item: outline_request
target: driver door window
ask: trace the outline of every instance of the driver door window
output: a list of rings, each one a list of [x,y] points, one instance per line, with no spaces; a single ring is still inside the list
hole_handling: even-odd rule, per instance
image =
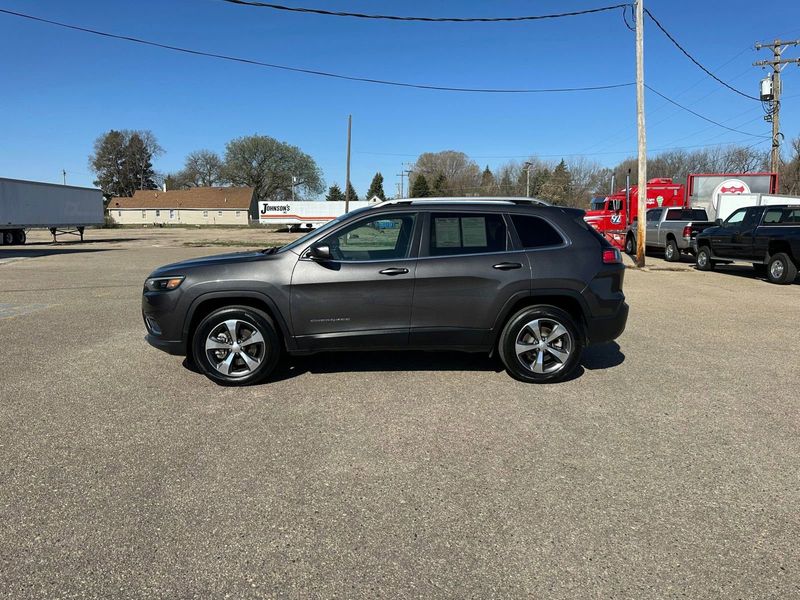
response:
[[[723,226],[726,228],[737,228],[743,223],[745,215],[747,208],[743,209],[740,209],[735,212],[724,222]]]
[[[409,257],[414,228],[415,214],[399,214],[397,215],[382,215],[360,221],[328,238],[320,243],[329,245],[334,260],[348,262],[403,259]]]

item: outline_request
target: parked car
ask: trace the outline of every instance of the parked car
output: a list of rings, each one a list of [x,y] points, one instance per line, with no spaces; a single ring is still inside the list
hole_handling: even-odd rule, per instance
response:
[[[701,208],[660,207],[651,209],[646,212],[646,249],[658,248],[663,249],[665,260],[672,262],[680,261],[682,254],[694,253],[693,244],[695,236],[705,229],[715,224],[709,221],[705,210]],[[636,239],[638,220],[634,219],[632,226],[628,228],[625,246],[626,253],[635,255],[637,246]]]
[[[699,270],[712,270],[717,263],[745,262],[753,264],[754,268],[764,274],[770,282],[789,285],[796,278],[800,261],[800,205],[763,205],[738,209],[717,226],[706,229],[696,237],[696,265]]]
[[[295,355],[334,350],[451,350],[498,353],[512,377],[528,382],[557,381],[575,371],[585,345],[613,340],[623,332],[629,312],[622,289],[624,270],[620,253],[583,221],[583,210],[555,207],[526,199],[392,200],[346,214],[285,246],[262,251],[219,255],[168,265],[155,270],[145,281],[142,308],[149,344],[173,354],[189,355],[204,374],[220,384],[247,384],[266,379],[284,352]]]

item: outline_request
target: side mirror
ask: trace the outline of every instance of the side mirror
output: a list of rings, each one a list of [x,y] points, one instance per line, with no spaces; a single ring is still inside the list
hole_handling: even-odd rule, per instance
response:
[[[309,250],[309,257],[313,260],[324,261],[328,261],[333,259],[332,255],[331,250],[329,245],[323,244],[318,245],[313,245]]]
[[[618,212],[621,210],[622,206],[622,202],[619,200],[613,200],[611,204],[611,207],[613,211]]]
[[[724,221],[720,218],[717,218],[715,221],[716,226],[722,226],[723,222]]]

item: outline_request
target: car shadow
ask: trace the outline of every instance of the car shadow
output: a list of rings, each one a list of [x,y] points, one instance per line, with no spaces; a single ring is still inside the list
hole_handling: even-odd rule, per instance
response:
[[[132,241],[137,241],[138,238],[124,237],[118,238],[90,239],[85,239],[82,241],[78,239],[70,240],[60,240],[54,243],[52,240],[44,241],[32,241],[28,240],[25,244],[26,247],[33,246],[56,247],[66,247],[78,245],[96,244],[103,243],[120,243]]]
[[[756,272],[756,270],[750,266],[738,264],[717,264],[710,273],[714,273],[729,276],[731,275],[745,279],[756,280],[772,285],[767,278],[765,274]],[[800,277],[797,277],[791,285],[800,285]]]
[[[0,248],[0,260],[12,258],[34,258],[55,255],[63,255],[77,253],[89,253],[104,252],[114,250],[114,248],[67,248],[54,245],[53,246],[44,248],[25,248],[21,247],[17,248]]]
[[[490,356],[480,353],[472,353],[441,351],[434,352],[397,350],[382,353],[368,352],[327,352],[304,356],[294,356],[284,357],[266,383],[287,380],[305,374],[325,374],[351,372],[378,372],[423,371],[427,372],[446,371],[503,372],[505,368],[497,355]],[[580,363],[571,375],[559,382],[571,381],[578,378],[587,370],[599,370],[612,368],[621,364],[626,359],[616,341],[586,348]],[[183,362],[183,367],[195,373],[200,373],[193,361],[186,357]]]

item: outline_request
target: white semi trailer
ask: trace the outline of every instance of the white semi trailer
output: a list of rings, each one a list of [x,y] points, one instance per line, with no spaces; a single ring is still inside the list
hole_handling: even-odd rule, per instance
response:
[[[312,229],[320,226],[340,216],[346,212],[372,205],[376,203],[372,201],[351,201],[347,210],[343,201],[297,201],[279,202],[259,201],[259,221],[261,225],[275,225],[288,226],[291,230]]]
[[[104,224],[103,196],[101,190],[97,189],[4,178],[0,178],[0,244],[6,245],[17,244],[24,244],[26,240],[26,230],[34,228],[49,228],[55,242],[57,234],[77,234],[82,240],[85,226]]]

